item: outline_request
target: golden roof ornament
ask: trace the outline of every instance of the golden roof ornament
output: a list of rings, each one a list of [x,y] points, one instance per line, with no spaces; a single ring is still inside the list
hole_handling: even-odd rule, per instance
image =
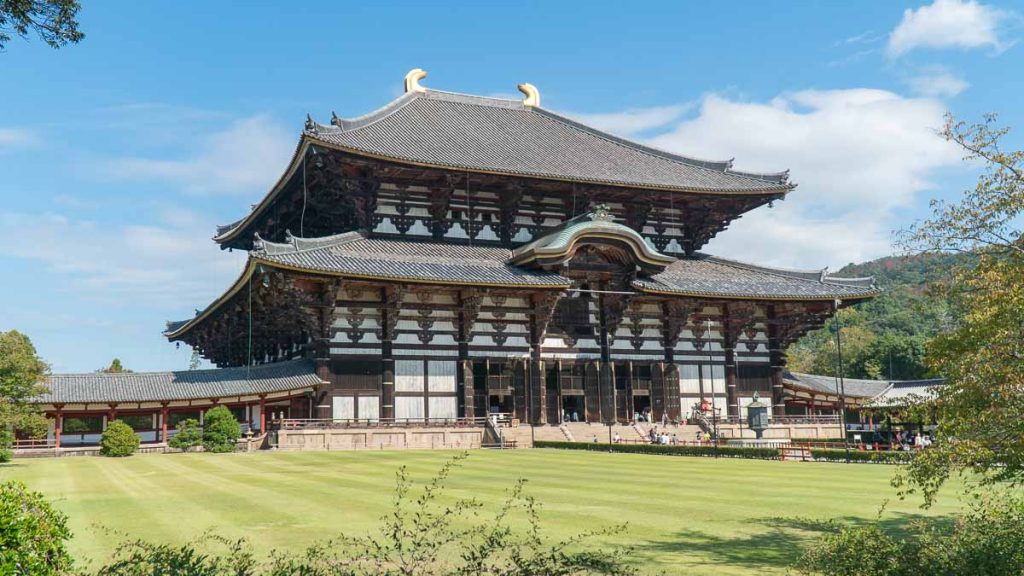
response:
[[[612,222],[613,218],[610,212],[609,206],[606,204],[600,204],[594,208],[593,214],[591,218],[592,221],[601,222]]]
[[[416,68],[411,70],[405,75],[404,82],[405,93],[414,92],[424,92],[427,90],[419,84],[419,81],[426,77],[427,77],[427,72],[419,68]]]
[[[540,107],[540,95],[538,89],[530,83],[518,84],[518,90],[525,95],[523,102],[524,106],[536,107]]]

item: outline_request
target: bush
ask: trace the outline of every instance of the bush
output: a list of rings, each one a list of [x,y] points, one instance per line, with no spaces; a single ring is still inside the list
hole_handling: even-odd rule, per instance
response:
[[[846,527],[823,537],[804,553],[798,567],[804,574],[822,574],[828,576],[853,576],[881,574],[898,576],[923,574],[953,576],[964,574],[983,574],[987,576],[1018,576],[1024,572],[1024,500],[1019,496],[991,494],[974,501],[966,512],[954,518],[953,523],[902,523],[895,534],[885,531],[879,521],[864,526]]]
[[[13,456],[13,451],[12,449],[14,441],[14,434],[9,430],[0,427],[0,463],[9,462]]]
[[[854,462],[867,463],[901,464],[909,462],[914,456],[914,452],[902,451],[888,451],[862,450],[851,449],[849,452],[849,461]],[[845,462],[847,458],[847,451],[839,449],[811,449],[811,455],[815,460],[837,462]]]
[[[70,573],[72,566],[72,559],[66,548],[66,542],[72,536],[66,525],[66,517],[51,507],[39,493],[29,491],[24,484],[17,482],[0,483],[0,574],[13,574],[29,576],[44,576]]]
[[[211,452],[230,452],[234,450],[236,441],[241,437],[241,426],[229,409],[223,406],[218,406],[205,413],[203,429],[203,445],[205,450]]]
[[[169,447],[186,451],[203,444],[203,434],[199,427],[198,421],[194,419],[187,419],[178,423],[176,427],[177,432],[168,442]]]
[[[140,443],[139,438],[135,433],[130,426],[118,420],[115,420],[108,423],[107,429],[102,433],[100,445],[101,445],[100,455],[115,457],[122,457],[132,455],[138,448]]]
[[[538,448],[547,448],[609,452],[687,456],[715,456],[727,458],[736,458],[778,460],[780,451],[776,448],[763,448],[720,446],[716,448],[712,445],[691,446],[687,445],[625,444],[613,444],[586,442],[561,442],[535,441],[534,446]]]

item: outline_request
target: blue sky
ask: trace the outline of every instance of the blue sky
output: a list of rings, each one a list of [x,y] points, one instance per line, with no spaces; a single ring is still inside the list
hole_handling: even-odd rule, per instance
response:
[[[210,240],[215,224],[235,220],[260,198],[284,168],[308,112],[319,120],[365,113],[400,95],[403,74],[417,66],[430,72],[424,84],[438,89],[519,98],[515,85],[527,81],[539,87],[544,106],[625,136],[693,156],[734,159],[739,170],[790,170],[799,187],[786,201],[743,217],[707,247],[710,252],[774,265],[832,269],[892,252],[889,235],[926,213],[929,199],[954,197],[974,181],[976,167],[961,164],[959,153],[933,135],[947,110],[969,120],[991,111],[1018,130],[1008,142],[1020,148],[1024,126],[1021,4],[993,2],[802,2],[684,3],[424,2],[403,3],[246,3],[245,9],[220,2],[89,2],[81,13],[84,42],[56,51],[35,40],[14,40],[0,56],[0,328],[24,330],[57,372],[95,370],[116,357],[135,370],[185,369],[190,351],[167,343],[160,334],[165,320],[185,318],[217,296],[239,272],[245,255],[220,251]]]

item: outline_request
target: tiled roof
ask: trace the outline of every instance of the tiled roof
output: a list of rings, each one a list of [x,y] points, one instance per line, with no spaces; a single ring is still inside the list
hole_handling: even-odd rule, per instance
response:
[[[839,298],[844,299],[858,299],[871,297],[880,293],[875,287],[872,278],[839,278],[828,275],[826,271],[796,271],[758,266],[697,253],[693,256],[681,259],[670,265],[663,271],[648,278],[637,278],[632,285],[643,291],[696,296],[765,299],[818,300]]]
[[[833,395],[838,395],[838,385],[835,377],[805,374],[786,371],[783,378],[787,383],[818,392]],[[890,385],[890,381],[843,378],[843,388],[847,396],[861,398],[873,398],[886,391]]]
[[[571,281],[557,274],[514,267],[508,263],[512,251],[504,248],[458,245],[429,242],[415,242],[365,237],[356,231],[328,237],[315,239],[290,238],[287,243],[258,242],[253,254],[258,260],[282,266],[334,274],[426,283],[537,287],[568,287]]]
[[[787,173],[757,174],[732,171],[731,161],[715,162],[693,159],[652,148],[599,131],[543,108],[527,106],[519,101],[427,90],[409,92],[380,109],[365,116],[349,120],[335,117],[330,125],[310,124],[306,132],[308,136],[325,144],[388,159],[439,167],[533,177],[658,189],[744,193],[784,193],[791,189]]]
[[[294,360],[257,366],[172,372],[56,374],[51,376],[45,384],[50,391],[35,400],[41,404],[122,403],[208,399],[300,390],[321,384],[321,380],[316,375],[314,363],[308,360]]]
[[[944,379],[928,379],[926,380],[896,381],[892,382],[890,387],[880,394],[873,398],[870,404],[877,407],[898,406],[914,398],[927,398],[934,394],[936,387],[944,384]]]

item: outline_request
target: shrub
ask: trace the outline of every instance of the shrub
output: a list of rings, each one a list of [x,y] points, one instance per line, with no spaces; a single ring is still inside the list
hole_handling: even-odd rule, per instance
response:
[[[0,463],[9,462],[13,456],[13,451],[12,449],[14,441],[14,434],[9,430],[0,427]]]
[[[809,548],[799,562],[798,568],[805,574],[822,574],[828,576],[853,576],[883,574],[895,576],[926,574],[938,575],[983,574],[987,576],[1018,576],[1024,572],[1024,502],[1019,495],[989,494],[975,500],[965,512],[955,517],[952,523],[901,523],[898,532],[885,531],[881,520],[862,526],[845,527],[823,537]]]
[[[130,426],[118,420],[115,420],[108,423],[107,429],[102,433],[100,445],[101,445],[100,455],[115,457],[122,457],[132,455],[138,448],[140,443],[139,438],[135,433]]]
[[[860,462],[892,464],[902,464],[910,461],[914,457],[914,452],[902,451],[886,451],[862,450],[851,449],[849,452],[849,460],[852,462]],[[847,458],[847,451],[839,449],[811,449],[811,455],[815,460],[837,462],[845,462]]]
[[[199,427],[198,421],[194,419],[185,419],[177,424],[176,428],[177,432],[168,442],[169,447],[186,451],[203,444],[203,434]]]
[[[66,541],[72,536],[66,525],[66,517],[51,507],[39,493],[29,491],[24,484],[17,482],[0,483],[0,574],[15,574],[29,576],[45,576],[69,573],[72,567],[72,559],[66,548]]]
[[[235,448],[235,442],[241,437],[241,426],[229,409],[223,406],[218,406],[206,412],[204,417],[203,434],[203,445],[206,451],[213,452],[232,452]]]
[[[740,447],[704,445],[699,446],[683,445],[629,444],[613,444],[586,442],[559,442],[537,441],[533,445],[538,448],[547,448],[609,452],[649,454],[684,456],[715,456],[727,458],[739,458],[775,460],[779,459],[779,450],[775,448]]]

